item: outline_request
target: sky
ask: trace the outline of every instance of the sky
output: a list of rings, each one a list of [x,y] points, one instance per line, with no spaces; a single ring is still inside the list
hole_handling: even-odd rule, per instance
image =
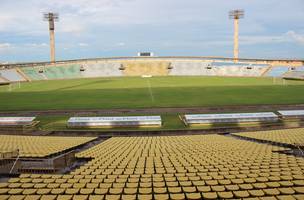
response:
[[[120,56],[136,56],[137,52],[144,51],[150,51],[159,56],[214,56],[233,57],[233,20],[229,19],[228,12],[234,9],[245,9],[245,18],[240,20],[240,51],[239,56],[243,58],[304,59],[304,0],[166,0],[22,0],[0,0],[0,62],[18,62],[49,61],[49,43],[48,22],[43,21],[42,13],[54,12],[59,14],[59,21],[55,23],[56,56],[57,60]]]

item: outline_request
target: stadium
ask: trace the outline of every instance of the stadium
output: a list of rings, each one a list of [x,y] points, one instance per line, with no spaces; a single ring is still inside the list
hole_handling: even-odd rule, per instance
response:
[[[242,10],[233,10],[229,14],[235,22],[234,57],[172,56],[156,56],[151,52],[139,52],[137,56],[119,57],[108,57],[55,61],[54,30],[55,13],[43,14],[49,23],[51,60],[44,62],[21,62],[0,64],[0,200],[13,199],[27,200],[44,199],[82,199],[130,200],[205,199],[304,199],[304,59],[266,59],[238,58],[238,21],[244,14]]]

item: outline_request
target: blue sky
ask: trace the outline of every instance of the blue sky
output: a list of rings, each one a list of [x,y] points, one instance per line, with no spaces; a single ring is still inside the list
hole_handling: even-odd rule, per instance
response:
[[[229,10],[239,8],[245,10],[245,18],[240,21],[240,57],[251,58],[295,58],[304,59],[304,0],[212,0],[80,0],[0,0],[0,61],[18,62],[27,61],[47,61],[49,57],[49,46],[48,23],[42,20],[42,13],[50,11],[59,13],[61,19],[56,25],[56,60],[84,58],[118,56],[135,56],[138,51],[151,51],[160,56],[220,56],[231,57],[233,52],[233,21],[228,18]]]

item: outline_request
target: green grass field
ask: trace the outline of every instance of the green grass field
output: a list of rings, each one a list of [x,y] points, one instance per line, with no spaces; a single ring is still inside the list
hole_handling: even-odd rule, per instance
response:
[[[20,89],[17,85],[7,86],[0,86],[0,111],[15,110],[33,110],[56,109],[99,109],[122,108],[174,107],[218,106],[223,105],[247,105],[270,104],[297,104],[304,103],[304,81],[283,81],[282,79],[264,78],[245,78],[211,77],[156,77],[148,78],[132,77],[126,78],[107,78],[85,79],[42,81],[30,82],[21,84]],[[11,87],[11,92],[8,88]]]

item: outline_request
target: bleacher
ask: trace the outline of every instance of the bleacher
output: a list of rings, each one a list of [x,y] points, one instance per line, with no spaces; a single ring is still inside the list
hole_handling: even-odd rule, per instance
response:
[[[66,79],[79,78],[81,77],[80,72],[80,65],[69,65],[65,66],[53,66],[45,67],[43,73],[48,79]]]
[[[283,74],[282,77],[285,79],[302,80],[304,80],[304,71],[297,71],[291,70],[293,71],[289,71]]]
[[[49,79],[47,80],[64,79],[82,78],[101,77],[111,77],[122,76],[122,72],[119,70],[120,64],[116,63],[105,62],[103,63],[85,64],[81,64],[54,66],[48,66],[28,67],[22,68],[23,73],[27,76],[32,80],[42,80]]]
[[[171,63],[170,67],[172,67],[172,69],[170,69],[169,74],[171,76],[215,76],[216,74],[216,73],[212,67],[211,68],[210,62],[186,62],[180,61],[182,62],[171,62]]]
[[[29,128],[33,128],[40,122],[36,120],[36,117],[0,117],[0,128],[1,130],[12,129],[16,129],[20,128],[22,129]]]
[[[215,124],[227,124],[242,123],[259,122],[263,123],[268,122],[275,122],[279,119],[277,115],[271,112],[262,112],[260,113],[235,113],[215,114],[186,114],[182,116],[182,119],[186,125],[190,126],[191,125]]]
[[[265,64],[258,64],[244,63],[224,62],[214,62],[210,65],[215,68],[216,74],[218,76],[235,76],[254,77],[259,77],[263,75],[265,73],[269,66]]]
[[[285,119],[290,119],[295,118],[304,119],[304,110],[279,110],[278,112],[284,120]]]
[[[251,142],[217,135],[194,136],[130,137],[118,137],[109,139],[91,148],[77,154],[77,158],[92,158],[92,160],[68,174],[22,174],[16,178],[12,178],[5,182],[0,184],[0,194],[2,199],[12,198],[27,199],[104,199],[108,200],[121,199],[125,200],[132,199],[153,199],[157,200],[168,199],[242,199],[246,198],[261,199],[303,199],[304,195],[304,158],[296,156],[279,153],[286,148]]]
[[[81,65],[83,71],[80,72],[80,76],[84,78],[93,77],[116,77],[121,76],[123,75],[121,70],[119,69],[120,67],[120,63],[112,62],[99,62],[94,64],[95,63],[85,64]]]
[[[162,121],[160,116],[127,116],[123,117],[73,117],[68,120],[68,122],[67,126],[71,128],[93,128],[114,127],[159,127],[162,125]]]
[[[273,66],[265,75],[265,76],[274,77],[279,77],[283,76],[284,73],[288,72],[289,68],[288,66]]]
[[[22,72],[31,80],[42,80],[47,79],[41,74],[43,73],[39,73],[39,71],[43,72],[44,67],[43,66],[40,66],[36,67],[27,67],[21,68]]]
[[[143,76],[147,75],[156,76],[164,76],[168,75],[169,67],[170,63],[168,62],[161,61],[147,62],[139,61],[135,62],[130,61],[126,62],[123,62],[122,64],[123,68],[122,72],[124,76]]]
[[[19,74],[16,69],[6,69],[4,70],[0,70],[0,77],[3,77],[4,79],[9,81],[10,82],[22,82],[27,80]]]
[[[241,63],[227,62],[184,62],[180,61],[182,62],[172,62],[171,65],[172,69],[170,70],[169,75],[180,76],[238,76],[257,77],[262,76],[264,72],[265,73],[269,66],[268,65],[260,64]]]
[[[33,157],[35,158],[44,157],[67,150],[72,148],[86,143],[97,138],[92,137],[61,137],[39,136],[26,136],[4,135],[0,135],[0,152],[14,151],[18,148],[20,157]]]

